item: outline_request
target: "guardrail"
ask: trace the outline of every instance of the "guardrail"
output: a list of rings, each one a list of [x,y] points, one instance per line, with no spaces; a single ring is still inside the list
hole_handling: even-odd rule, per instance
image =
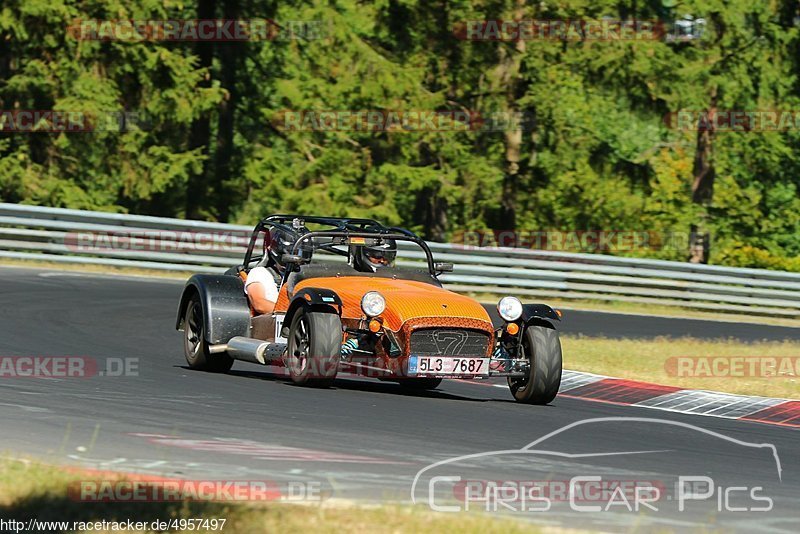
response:
[[[493,294],[516,294],[524,297],[624,301],[769,316],[800,317],[800,273],[724,267],[655,260],[510,248],[467,248],[455,244],[429,243],[438,261],[452,261],[456,266],[454,273],[441,277],[446,286],[456,291]],[[0,258],[133,267],[166,271],[195,272],[218,272],[241,261],[252,227],[208,222],[0,203]],[[424,254],[401,244],[402,252],[408,264],[424,259]]]

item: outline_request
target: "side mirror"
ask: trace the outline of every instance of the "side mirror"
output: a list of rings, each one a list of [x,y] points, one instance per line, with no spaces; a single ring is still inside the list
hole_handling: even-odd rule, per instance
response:
[[[453,263],[440,262],[436,262],[434,265],[434,270],[438,273],[448,273],[453,272],[454,268]]]

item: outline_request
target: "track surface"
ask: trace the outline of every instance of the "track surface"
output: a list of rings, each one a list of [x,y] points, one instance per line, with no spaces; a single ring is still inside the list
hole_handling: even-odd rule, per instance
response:
[[[606,480],[658,481],[670,489],[678,476],[709,475],[718,486],[762,486],[775,507],[764,513],[716,513],[717,499],[690,504],[680,513],[672,489],[657,504],[659,512],[634,513],[619,505],[606,512],[580,513],[555,497],[550,511],[515,514],[539,523],[628,532],[632,527],[682,530],[713,522],[717,527],[746,531],[795,531],[800,519],[796,501],[800,491],[800,435],[796,430],[745,422],[670,413],[559,397],[548,407],[518,406],[506,390],[484,383],[446,382],[435,393],[404,395],[396,385],[367,380],[341,379],[330,391],[299,388],[265,369],[238,361],[228,376],[188,371],[182,356],[180,333],[173,331],[175,309],[182,285],[177,283],[1,268],[0,356],[87,356],[93,358],[138,358],[138,376],[47,379],[0,378],[0,450],[37,455],[52,462],[199,479],[302,481],[318,484],[336,498],[409,501],[413,477],[427,465],[453,457],[502,449],[518,449],[569,424],[592,418],[646,418],[651,420],[602,421],[575,427],[536,446],[550,454],[512,454],[482,457],[426,472],[415,496],[425,503],[430,474],[459,475],[466,479],[567,481],[575,475],[600,475]],[[748,339],[798,337],[797,330],[761,327],[730,326],[726,323],[635,318],[608,314],[566,313],[563,330],[595,333],[596,324],[629,329],[604,334],[639,335],[703,333],[712,338],[727,330]],[[780,483],[774,457],[767,449],[750,447],[664,421],[697,426],[743,442],[775,445],[783,469]],[[454,493],[448,486],[436,485],[437,503]],[[760,501],[734,499],[730,505],[761,506]],[[592,455],[635,451],[639,454]]]

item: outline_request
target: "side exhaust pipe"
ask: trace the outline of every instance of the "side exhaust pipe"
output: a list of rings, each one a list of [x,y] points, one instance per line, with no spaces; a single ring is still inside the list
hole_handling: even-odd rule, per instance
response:
[[[237,360],[260,364],[267,365],[272,361],[279,360],[282,356],[287,345],[283,343],[274,343],[252,338],[240,336],[237,336],[230,339],[224,349],[233,358]],[[223,346],[211,346],[209,351],[214,352],[217,347]]]

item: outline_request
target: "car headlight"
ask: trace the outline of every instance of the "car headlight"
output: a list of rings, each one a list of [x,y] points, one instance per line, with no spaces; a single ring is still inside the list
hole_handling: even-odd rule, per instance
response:
[[[378,291],[369,291],[361,298],[361,307],[363,311],[367,316],[372,317],[379,316],[385,309],[386,305],[385,298]]]
[[[510,322],[519,319],[522,313],[522,304],[518,298],[511,296],[506,296],[499,301],[497,308],[499,315],[506,321]]]

